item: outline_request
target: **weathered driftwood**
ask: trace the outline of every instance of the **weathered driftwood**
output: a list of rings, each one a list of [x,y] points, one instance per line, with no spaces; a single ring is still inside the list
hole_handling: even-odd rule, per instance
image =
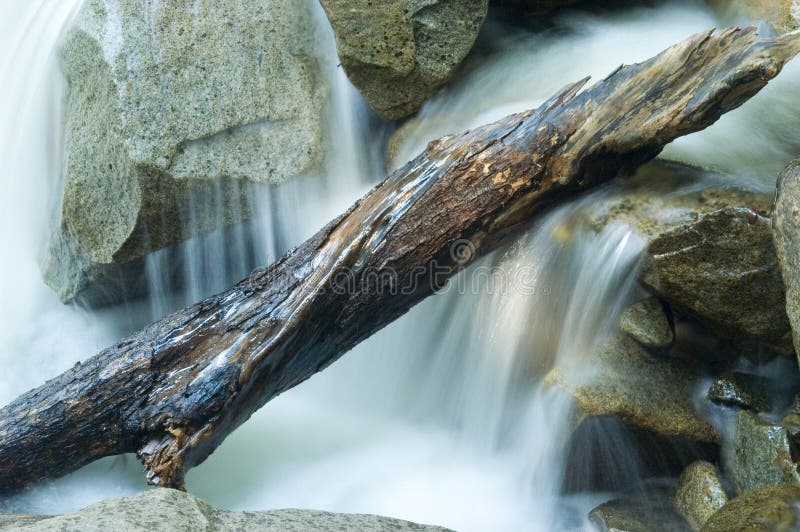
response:
[[[181,488],[185,470],[203,461],[225,437],[267,401],[319,371],[436,290],[448,277],[526,228],[539,212],[655,157],[674,138],[703,129],[759,91],[800,48],[798,34],[760,40],[753,29],[733,29],[714,36],[709,32],[695,36],[646,62],[621,68],[582,93],[586,80],[570,85],[538,108],[465,133],[431,142],[426,151],[389,177],[312,238],[269,267],[227,291],[160,320],[0,409],[0,490],[14,490],[44,477],[62,475],[102,456],[136,451],[144,464],[149,483]]]

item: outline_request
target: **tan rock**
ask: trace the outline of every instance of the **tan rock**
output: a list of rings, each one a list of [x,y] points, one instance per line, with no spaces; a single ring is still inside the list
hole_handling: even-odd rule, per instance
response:
[[[685,468],[678,481],[673,501],[676,509],[687,521],[693,530],[700,530],[709,518],[728,502],[728,497],[721,484],[716,466],[706,461],[696,461]]]
[[[745,530],[749,532],[785,532],[796,531],[800,526],[800,488],[794,487],[782,486],[766,488],[744,494],[734,499],[724,506],[709,519],[701,530],[703,532],[729,532]]]
[[[581,371],[556,366],[547,376],[546,383],[557,385],[572,395],[583,414],[589,416],[615,415],[626,423],[671,436],[682,436],[696,441],[715,442],[718,438],[715,428],[699,415],[691,401],[702,375],[696,368],[682,361],[656,359],[632,339],[624,335],[618,335],[607,342],[588,359],[592,367]]]

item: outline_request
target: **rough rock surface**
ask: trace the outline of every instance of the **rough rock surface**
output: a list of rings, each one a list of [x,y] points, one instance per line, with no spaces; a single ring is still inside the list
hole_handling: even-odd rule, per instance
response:
[[[744,19],[756,19],[766,22],[781,34],[800,28],[800,4],[795,0],[708,0],[712,7],[719,13],[733,22],[740,22]]]
[[[589,359],[591,374],[559,367],[554,368],[546,378],[547,383],[560,386],[573,396],[580,410],[587,416],[616,415],[626,423],[671,436],[681,436],[695,441],[708,442],[717,442],[717,434],[714,428],[697,413],[692,402],[692,397],[701,377],[700,373],[690,365],[677,360],[670,361],[660,360],[654,357],[632,339],[624,335],[618,335],[601,346]]]
[[[779,177],[773,219],[773,234],[782,276],[786,289],[786,309],[793,332],[795,352],[800,354],[800,160],[794,160]]]
[[[771,242],[771,221],[747,206],[730,206],[701,216],[694,222],[664,233],[651,241],[649,249],[650,263],[642,277],[645,284],[674,307],[696,318],[704,325],[721,337],[762,343],[783,351],[791,350],[791,339],[788,319],[785,310],[785,297],[774,247]]]
[[[117,531],[146,532],[164,530],[193,532],[199,530],[252,530],[282,532],[293,532],[343,530],[366,530],[384,532],[417,531],[446,532],[444,528],[422,525],[396,519],[372,515],[340,514],[319,511],[290,509],[258,512],[232,512],[215,509],[202,500],[180,491],[163,488],[157,488],[131,497],[104,501],[73,514],[50,517],[28,516],[0,516],[0,530],[50,531],[55,530],[66,532]]]
[[[800,475],[793,459],[787,430],[782,425],[774,425],[761,420],[756,414],[744,410],[736,413],[731,441],[725,441],[722,450],[723,466],[727,477],[731,482],[735,490],[739,494],[771,486],[784,485],[800,486]]]
[[[731,180],[726,176],[675,163],[658,162],[643,167],[635,179],[618,186],[619,193],[599,198],[593,205],[589,223],[598,228],[615,220],[629,224],[647,238],[649,245],[648,260],[641,277],[644,284],[677,313],[697,321],[718,337],[728,339],[747,349],[763,344],[785,354],[792,351],[790,326],[786,314],[784,289],[771,232],[770,212],[774,194],[731,188]]]
[[[770,383],[768,379],[760,376],[738,372],[731,372],[723,375],[714,380],[707,394],[708,399],[717,404],[762,412],[770,410],[770,400],[768,391]]]
[[[656,297],[650,297],[635,303],[624,311],[620,319],[620,329],[645,347],[651,349],[662,351],[668,349],[676,337],[662,303]]]
[[[399,119],[413,113],[446,82],[471,49],[486,15],[488,0],[388,0],[379,2],[371,0],[321,0],[335,33],[340,61],[349,78],[376,112],[387,119]]]
[[[314,168],[323,151],[322,132],[327,86],[321,75],[312,13],[290,0],[227,0],[190,4],[173,0],[143,4],[134,0],[89,0],[84,4],[67,33],[59,54],[68,85],[66,108],[65,179],[60,215],[44,266],[45,281],[67,302],[91,285],[115,277],[119,265],[186,238],[246,219],[252,214],[245,182],[276,183]]]
[[[785,532],[796,531],[800,526],[800,488],[794,487],[783,486],[762,489],[744,494],[732,500],[710,518],[702,529],[702,532],[727,532],[743,530],[755,532]]]
[[[627,497],[611,500],[593,509],[589,514],[590,521],[600,532],[613,532],[617,531],[636,532],[678,532],[691,530],[686,522],[674,509],[667,490],[658,490],[648,489],[644,495]]]
[[[728,502],[728,497],[720,481],[718,471],[715,465],[705,461],[696,461],[686,467],[679,479],[673,499],[674,507],[686,520],[693,530],[699,530],[712,515]]]

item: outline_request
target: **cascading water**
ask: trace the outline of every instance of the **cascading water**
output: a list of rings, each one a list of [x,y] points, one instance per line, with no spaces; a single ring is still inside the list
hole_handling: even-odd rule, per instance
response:
[[[295,507],[383,514],[467,530],[544,530],[587,527],[586,513],[603,495],[561,495],[569,435],[573,427],[572,405],[563,394],[540,383],[553,365],[575,365],[592,378],[587,356],[613,331],[619,312],[632,300],[642,241],[625,226],[610,226],[598,235],[577,222],[597,195],[552,212],[515,245],[482,260],[402,318],[362,344],[330,368],[268,404],[227,440],[208,461],[188,474],[188,489],[216,505],[236,509]],[[265,191],[253,191],[248,201],[263,212],[252,224],[190,240],[174,249],[158,251],[146,259],[150,298],[98,312],[62,306],[40,280],[37,262],[48,222],[40,205],[57,188],[60,163],[60,81],[53,55],[56,38],[77,2],[43,0],[31,5],[3,3],[5,49],[17,49],[0,68],[7,83],[0,104],[4,196],[0,200],[0,282],[5,300],[0,335],[0,403],[4,403],[155,317],[218,290],[256,265],[268,263],[342,211],[383,174],[380,161],[385,124],[372,116],[336,64],[332,34],[324,29],[320,37],[333,83],[329,138],[334,144],[324,175],[308,175]],[[500,18],[488,22],[478,49],[493,59],[473,68],[468,63],[461,80],[427,103],[420,115],[404,126],[393,160],[403,163],[430,140],[537,104],[565,84],[589,74],[601,78],[620,64],[647,58],[676,41],[718,23],[698,1],[594,14],[567,12],[535,35]],[[665,151],[669,157],[719,168],[741,179],[769,186],[781,163],[798,151],[779,133],[799,126],[800,118],[787,103],[800,69],[795,63],[757,98],[707,131],[678,141]],[[70,476],[44,483],[0,503],[1,511],[52,513],[71,511],[103,498],[132,494],[145,488],[138,464],[132,456],[99,461]],[[624,443],[607,458],[624,465]],[[177,278],[171,270],[175,256],[181,266]],[[317,5],[319,28],[328,27]],[[610,186],[598,195],[617,193]]]

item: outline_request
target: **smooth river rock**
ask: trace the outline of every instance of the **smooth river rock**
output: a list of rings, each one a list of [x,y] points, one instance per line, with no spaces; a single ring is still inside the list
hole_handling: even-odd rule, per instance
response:
[[[710,518],[701,530],[703,532],[731,532],[735,531],[762,532],[790,532],[800,530],[800,488],[794,487],[782,486],[766,488],[744,494],[732,500]]]
[[[76,513],[50,517],[0,515],[0,530],[83,532],[106,532],[111,531],[150,532],[160,530],[168,530],[178,532],[192,532],[200,530],[227,531],[303,532],[310,531],[357,531],[366,530],[380,532],[446,532],[445,528],[418,524],[391,518],[372,515],[330,513],[321,511],[292,509],[255,512],[233,512],[216,509],[204,501],[184,492],[163,488],[146,491],[136,496],[100,502]]]
[[[67,82],[64,186],[59,215],[44,264],[44,279],[64,301],[70,301],[90,287],[116,278],[122,266],[156,249],[252,217],[248,183],[277,183],[315,168],[324,152],[323,126],[328,86],[321,73],[317,28],[309,6],[290,0],[224,0],[192,3],[176,0],[143,3],[136,0],[89,0],[84,3],[60,46],[60,63]]]
[[[646,348],[661,351],[667,350],[672,344],[675,339],[675,334],[669,319],[661,302],[656,297],[650,297],[635,303],[625,310],[620,318],[620,329]]]
[[[786,309],[791,325],[793,333],[795,352],[800,354],[800,160],[795,160],[783,171],[778,180],[773,219],[773,235],[784,284],[786,288]]]
[[[590,368],[555,367],[546,378],[546,383],[559,386],[574,398],[580,411],[587,416],[615,415],[625,423],[669,436],[678,436],[701,442],[716,442],[718,438],[715,428],[697,412],[691,399],[703,376],[698,370],[684,361],[657,359],[627,335],[618,335],[608,341],[586,359]]]
[[[716,466],[707,461],[699,460],[686,467],[679,479],[673,499],[674,507],[686,520],[694,531],[700,530],[711,516],[728,502],[728,497],[719,478],[719,473]]]
[[[373,109],[385,119],[398,119],[412,114],[448,80],[473,46],[487,12],[488,0],[321,0],[336,35],[337,48],[341,64],[349,78]]]

